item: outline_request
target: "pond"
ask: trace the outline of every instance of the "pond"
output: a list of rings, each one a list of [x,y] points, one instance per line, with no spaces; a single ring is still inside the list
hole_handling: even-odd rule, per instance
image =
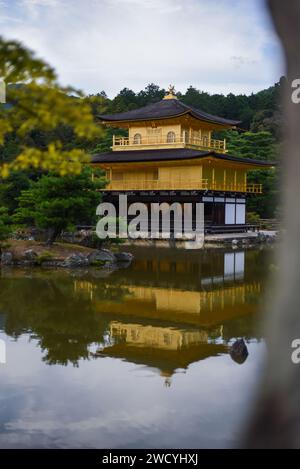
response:
[[[6,363],[0,364],[0,448],[222,448],[237,444],[240,432],[240,422],[249,408],[251,393],[259,375],[266,346],[259,328],[262,317],[260,303],[265,289],[271,262],[269,250],[213,250],[191,251],[177,249],[131,248],[136,259],[129,268],[105,273],[98,269],[81,270],[3,269],[0,280],[0,338],[6,349]],[[229,346],[238,338],[244,338],[250,355],[243,364],[236,363],[229,354]]]

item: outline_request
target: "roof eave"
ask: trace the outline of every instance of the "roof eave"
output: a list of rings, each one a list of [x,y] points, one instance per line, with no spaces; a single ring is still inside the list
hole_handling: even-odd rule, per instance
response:
[[[104,115],[95,116],[100,119],[102,124],[109,124],[113,125],[125,123],[127,124],[137,122],[146,122],[160,120],[172,119],[180,117],[189,114],[194,118],[200,121],[208,122],[208,123],[216,125],[223,127],[231,128],[235,128],[237,125],[241,124],[241,121],[236,121],[220,122],[212,119],[202,118],[198,116],[192,111],[185,111],[185,112],[172,115],[163,117],[149,117],[130,119],[114,119],[107,117]]]

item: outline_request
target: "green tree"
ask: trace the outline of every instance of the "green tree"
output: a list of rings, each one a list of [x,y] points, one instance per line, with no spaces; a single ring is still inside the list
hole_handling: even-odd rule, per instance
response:
[[[155,83],[149,83],[145,88],[145,90],[140,91],[137,96],[137,99],[139,106],[143,106],[154,103],[159,101],[163,98],[165,94],[165,90],[160,88],[159,86],[154,84]]]
[[[250,172],[248,178],[249,183],[261,184],[263,188],[263,192],[261,195],[255,194],[255,196],[248,196],[247,208],[248,212],[254,212],[258,214],[261,218],[276,218],[277,214],[279,199],[279,176],[277,168],[272,170],[268,170],[266,171],[262,170]]]
[[[94,174],[94,178],[92,178],[92,171],[89,167],[85,167],[80,175],[74,175],[60,176],[56,174],[43,175],[40,179],[30,184],[30,188],[22,192],[19,201],[19,206],[13,217],[14,222],[28,226],[35,226],[39,228],[48,230],[49,234],[47,244],[53,244],[62,230],[71,229],[76,225],[91,225],[95,222],[96,216],[96,207],[100,203],[101,197],[99,190],[105,186],[105,180],[102,173],[98,172]]]
[[[93,139],[101,134],[101,128],[95,124],[90,104],[84,101],[82,93],[70,87],[62,88],[58,83],[55,71],[45,62],[35,57],[34,53],[17,41],[6,41],[0,35],[0,76],[4,78],[7,90],[7,105],[0,105],[0,157],[0,176],[7,177],[11,170],[23,170],[30,167],[42,169],[46,171],[56,171],[63,175],[72,173],[77,175],[81,170],[81,163],[88,160],[85,150],[79,148],[65,149],[62,140],[56,132],[60,126],[71,129],[75,138],[88,140]],[[31,132],[37,132],[41,135],[47,135],[42,144],[36,145]]]
[[[9,215],[12,215],[18,206],[18,198],[23,190],[28,189],[30,185],[30,178],[37,178],[38,174],[34,175],[23,171],[19,171],[17,172],[11,172],[8,178],[0,181],[0,205],[4,206],[7,208]]]
[[[226,133],[225,137],[227,141],[227,148],[229,153],[237,157],[242,157],[267,161],[273,161],[277,159],[278,151],[278,145],[276,142],[275,138],[271,133],[266,131],[260,132],[247,132],[239,133],[230,131]]]
[[[279,152],[279,147],[273,134],[269,132],[264,131],[255,133],[251,132],[237,133],[239,132],[227,132],[226,135],[228,147],[228,152],[236,157],[254,159],[266,161],[277,161]],[[279,189],[278,172],[277,168],[272,170],[260,170],[249,172],[248,179],[248,183],[262,184],[263,188],[263,194],[248,198],[248,211],[257,213],[263,218],[271,218],[275,217],[278,201]]]
[[[5,207],[0,207],[0,254],[1,256],[3,246],[3,242],[6,241],[10,234],[11,233],[10,218]]]

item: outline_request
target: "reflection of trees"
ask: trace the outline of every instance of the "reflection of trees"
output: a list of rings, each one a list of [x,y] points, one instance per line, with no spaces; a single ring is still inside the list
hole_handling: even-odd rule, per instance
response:
[[[261,340],[262,336],[258,330],[258,321],[259,319],[257,314],[251,314],[246,316],[233,319],[235,320],[225,322],[223,326],[223,337],[224,341],[228,342],[235,338],[239,338],[243,337],[246,341],[250,341],[252,339]]]
[[[100,314],[95,312],[90,297],[83,292],[74,292],[74,280],[66,275],[52,274],[48,277],[44,276],[32,278],[5,278],[0,280],[0,310],[6,313],[5,333],[17,339],[23,333],[28,332],[32,338],[36,338],[42,350],[46,352],[44,359],[48,364],[59,364],[66,365],[70,362],[77,366],[79,359],[88,358],[88,346],[94,342],[100,343],[107,328],[107,321]],[[98,280],[95,296],[110,298],[115,301],[120,301],[124,290],[117,285],[105,285],[102,280]]]

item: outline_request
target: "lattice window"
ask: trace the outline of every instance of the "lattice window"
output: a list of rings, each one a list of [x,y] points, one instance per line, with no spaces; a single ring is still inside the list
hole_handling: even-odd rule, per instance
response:
[[[171,131],[169,133],[168,131],[167,138],[167,143],[175,143],[176,139],[176,137],[175,132]]]
[[[133,140],[133,144],[135,144],[136,145],[141,144],[142,140],[142,137],[140,133],[136,133],[134,136]]]

